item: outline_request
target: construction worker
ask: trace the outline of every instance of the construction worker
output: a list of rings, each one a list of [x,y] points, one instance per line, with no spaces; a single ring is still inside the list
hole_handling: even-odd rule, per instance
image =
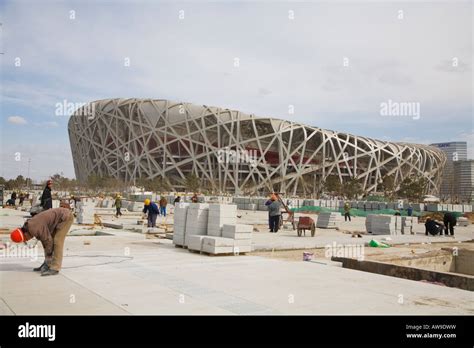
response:
[[[61,269],[64,245],[65,238],[73,222],[74,217],[71,211],[65,208],[55,208],[37,214],[32,218],[27,220],[23,226],[12,231],[10,236],[12,241],[18,243],[25,242],[34,237],[42,242],[45,256],[45,260],[41,266],[32,270],[36,271],[40,271],[42,276],[57,275]]]
[[[11,195],[11,197],[9,201],[10,203],[10,205],[16,206],[16,202],[17,194],[14,190]]]
[[[270,232],[273,233],[277,233],[279,228],[281,212],[281,206],[276,195],[274,193],[269,200],[273,201],[268,206],[269,213],[270,217]]]
[[[272,230],[272,220],[270,214],[269,207],[268,209],[269,205],[273,202],[270,197],[265,203],[266,208],[267,206],[268,212],[268,220],[269,228],[270,232],[274,232]]]
[[[438,234],[442,235],[443,227],[443,225],[435,220],[429,217],[427,217],[425,224],[425,235],[428,235],[428,233],[434,236],[438,235]]]
[[[192,196],[191,200],[192,202],[193,203],[198,203],[198,197],[196,193]]]
[[[150,227],[156,227],[156,220],[159,213],[159,209],[157,205],[149,199],[145,199],[144,203],[145,205],[143,211],[144,215],[148,213],[148,222],[147,226]]]
[[[346,222],[348,218],[350,222],[351,221],[350,208],[350,206],[348,202],[347,201],[344,205],[344,217]]]
[[[19,197],[19,205],[22,206],[23,206],[23,203],[25,198],[25,194],[22,192],[20,192]]]
[[[445,236],[448,236],[448,230],[449,228],[451,238],[452,237],[454,237],[454,226],[456,225],[457,221],[456,217],[453,213],[449,212],[448,212],[444,214],[443,220],[445,228]]]
[[[166,217],[166,215],[167,199],[163,196],[162,196],[159,201],[160,214]]]
[[[114,204],[116,208],[116,217],[122,216],[121,210],[122,204],[122,198],[120,194],[118,192],[116,195]]]
[[[180,196],[177,196],[174,200],[173,204],[175,205],[180,202],[181,198]]]
[[[46,184],[46,186],[43,192],[40,200],[41,202],[41,204],[40,204],[43,209],[43,211],[45,211],[52,208],[52,196],[51,192],[52,184],[53,183],[52,180],[48,180]]]

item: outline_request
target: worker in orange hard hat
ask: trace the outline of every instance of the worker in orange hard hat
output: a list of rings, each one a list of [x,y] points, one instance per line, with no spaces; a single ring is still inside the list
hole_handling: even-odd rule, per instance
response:
[[[281,206],[277,196],[274,192],[270,199],[271,203],[267,205],[267,206],[269,213],[269,218],[270,232],[276,233],[278,231],[280,223],[281,213]]]
[[[10,235],[12,241],[18,243],[25,242],[34,237],[42,243],[45,255],[45,260],[41,266],[32,270],[36,271],[40,271],[42,276],[56,275],[61,268],[63,255],[64,244],[65,238],[73,222],[74,217],[71,211],[65,208],[55,208],[37,214],[32,218],[27,220],[21,228],[17,228],[12,231]]]

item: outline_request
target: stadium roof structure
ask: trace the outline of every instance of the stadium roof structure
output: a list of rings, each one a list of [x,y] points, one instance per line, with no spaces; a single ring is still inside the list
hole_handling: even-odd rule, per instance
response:
[[[438,194],[442,171],[446,162],[446,155],[438,149],[425,145],[382,141],[360,136],[312,127],[302,124],[269,117],[261,117],[228,109],[155,99],[134,99],[109,99],[94,101],[76,110],[69,121],[68,128],[76,175],[79,180],[84,181],[91,175],[108,176],[131,182],[141,178],[153,179],[160,176],[168,188],[179,191],[185,188],[186,179],[192,174],[200,180],[202,189],[215,192],[258,193],[273,191],[309,195],[321,192],[327,177],[336,176],[341,183],[354,179],[358,180],[366,193],[380,191],[384,177],[391,176],[396,187],[407,177],[424,177],[428,185],[426,193]]]

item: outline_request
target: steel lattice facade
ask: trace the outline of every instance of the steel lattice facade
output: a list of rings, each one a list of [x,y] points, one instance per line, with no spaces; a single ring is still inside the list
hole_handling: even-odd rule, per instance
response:
[[[442,171],[446,161],[446,155],[436,148],[424,145],[388,142],[318,128],[274,118],[262,118],[232,110],[163,100],[143,99],[108,99],[93,102],[77,110],[70,118],[68,128],[77,180],[84,181],[91,174],[114,177],[130,182],[140,178],[152,178],[161,177],[173,190],[183,190],[187,175],[194,174],[199,178],[204,189],[216,192],[233,192],[264,193],[272,191],[309,195],[320,192],[322,184],[328,176],[336,175],[342,183],[354,177],[358,179],[367,193],[379,190],[384,177],[391,174],[397,186],[405,177],[413,175],[426,177],[429,184],[429,193],[436,194],[439,188]]]

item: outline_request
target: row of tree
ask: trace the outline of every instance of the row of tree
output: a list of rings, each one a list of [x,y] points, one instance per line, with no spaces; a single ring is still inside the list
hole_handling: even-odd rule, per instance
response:
[[[428,182],[426,178],[422,177],[407,177],[396,187],[394,178],[391,176],[386,176],[380,186],[381,189],[388,200],[392,200],[396,198],[405,198],[412,201],[421,201],[427,192],[428,186]],[[354,199],[367,194],[364,192],[362,183],[358,180],[354,178],[351,179],[342,184],[337,176],[329,176],[323,184],[323,190],[328,193],[338,196],[343,196],[349,199]]]
[[[6,180],[5,178],[1,177],[0,178],[0,185],[2,185],[8,190],[18,190],[31,186],[32,182],[30,178],[25,178],[21,175],[18,175],[16,179],[12,179]]]
[[[128,183],[113,177],[94,175],[89,176],[86,183],[81,183],[74,179],[70,179],[59,174],[56,174],[51,177],[54,189],[60,191],[69,191],[96,192],[100,191],[111,192],[123,192],[128,187],[132,185],[143,187],[146,191],[165,192],[172,189],[169,183],[161,177],[157,177],[152,179],[140,178],[134,183]],[[397,188],[392,176],[386,176],[380,186],[383,191],[385,197],[390,200],[397,198],[406,198],[413,201],[420,201],[426,193],[428,185],[427,179],[420,177],[411,177],[405,178]],[[337,176],[329,176],[322,185],[322,192],[336,196],[343,196],[349,199],[355,199],[365,194],[362,183],[355,177],[342,184]],[[0,185],[4,185],[7,190],[20,190],[31,187],[31,180],[20,175],[15,179],[6,180],[0,176]],[[196,175],[192,174],[187,176],[181,184],[188,192],[198,192],[205,188],[200,179]]]

